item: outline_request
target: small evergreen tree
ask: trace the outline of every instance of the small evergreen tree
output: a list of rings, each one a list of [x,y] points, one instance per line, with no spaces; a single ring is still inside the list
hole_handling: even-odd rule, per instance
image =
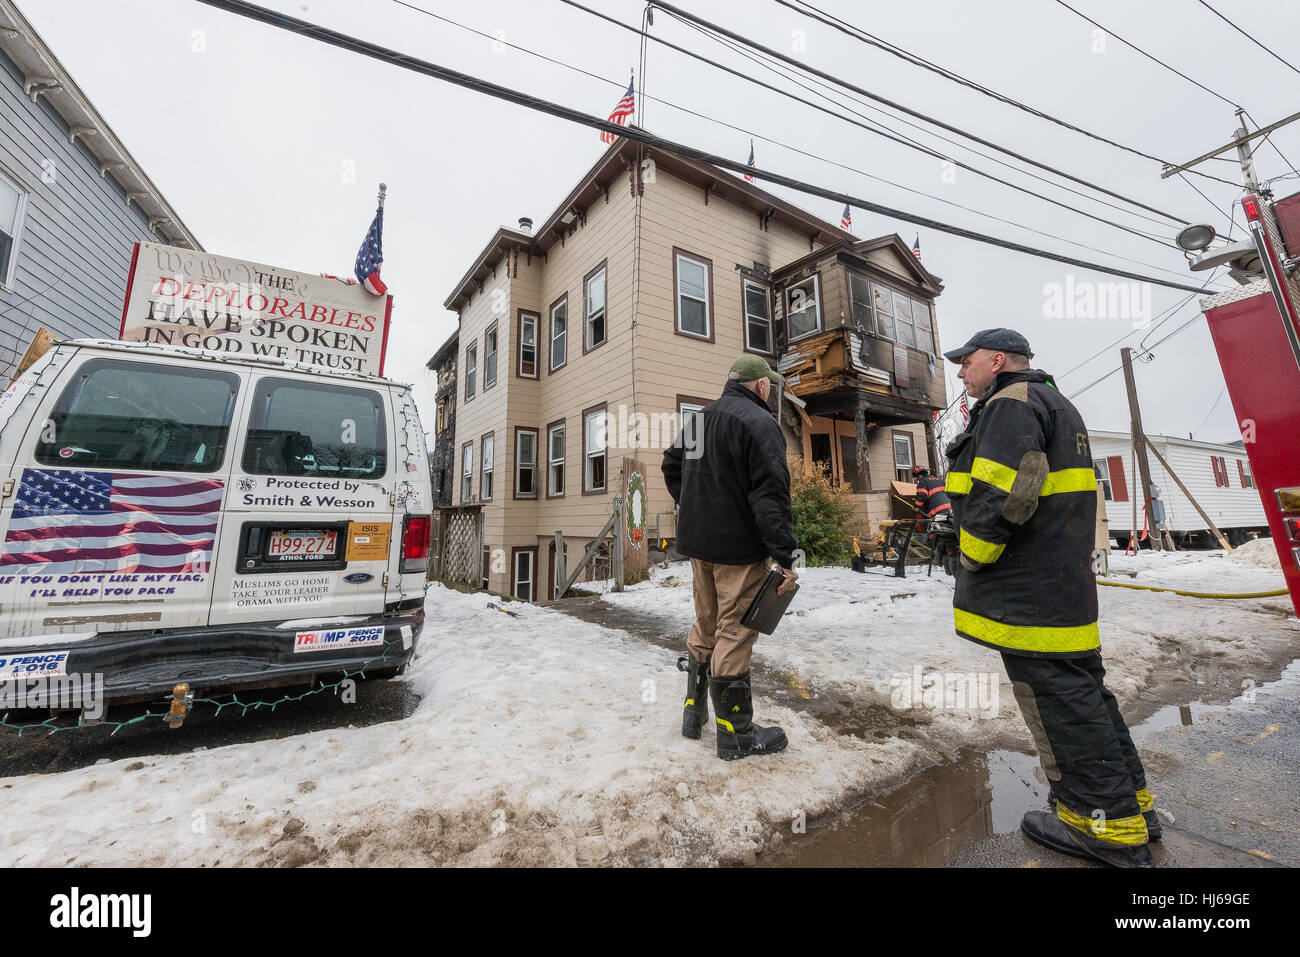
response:
[[[825,464],[811,462],[800,456],[791,455],[786,458],[790,473],[794,531],[799,548],[803,550],[807,565],[847,565],[851,554],[851,539],[860,533],[860,522],[855,517],[855,502],[848,484],[833,485]]]

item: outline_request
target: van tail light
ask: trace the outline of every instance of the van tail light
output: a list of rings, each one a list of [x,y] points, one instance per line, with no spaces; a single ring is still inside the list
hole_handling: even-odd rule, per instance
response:
[[[431,516],[409,516],[404,517],[403,526],[401,572],[406,573],[424,572],[427,568],[431,549]]]

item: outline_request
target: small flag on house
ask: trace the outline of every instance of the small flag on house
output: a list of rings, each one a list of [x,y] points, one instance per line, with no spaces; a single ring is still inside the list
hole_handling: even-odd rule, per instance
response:
[[[383,262],[382,247],[383,205],[381,200],[370,228],[358,252],[355,264],[355,273],[359,282],[373,295],[385,295],[387,288],[380,278],[380,268]]]
[[[755,158],[753,141],[751,138],[751,146],[747,166],[751,168],[755,168]],[[747,173],[746,173],[743,178],[749,182],[753,182],[753,176]]]
[[[960,399],[959,410],[962,417],[964,427],[970,425],[970,414],[967,400],[967,396],[963,394]]]
[[[846,203],[841,220],[841,228],[846,229],[846,230],[851,228],[851,213],[849,205]]]
[[[634,75],[629,82],[629,86],[625,94],[617,103],[608,118],[608,122],[621,126],[625,125],[626,118],[635,112]],[[616,136],[610,132],[602,132],[600,137],[602,142],[609,144],[614,142]]]
[[[921,258],[921,251],[919,241],[919,234],[917,234],[912,250],[914,257],[919,261]]]

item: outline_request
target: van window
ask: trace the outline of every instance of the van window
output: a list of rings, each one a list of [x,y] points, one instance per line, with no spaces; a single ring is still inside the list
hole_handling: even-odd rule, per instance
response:
[[[295,380],[263,379],[258,384],[243,456],[243,469],[250,474],[362,478],[379,478],[386,473],[386,437],[382,398],[377,391]]]
[[[239,383],[237,375],[190,367],[175,367],[112,359],[89,359],[80,366],[72,382],[64,390],[39,437],[34,456],[39,463],[56,466],[202,472],[212,472],[221,466]]]

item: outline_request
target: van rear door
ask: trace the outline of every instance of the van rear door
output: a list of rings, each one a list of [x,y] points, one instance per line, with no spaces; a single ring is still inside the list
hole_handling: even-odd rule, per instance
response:
[[[291,372],[254,375],[246,419],[233,468],[224,543],[217,569],[210,616],[211,624],[296,621],[343,625],[383,615],[391,556],[395,554],[401,525],[395,528],[393,441],[395,431],[387,388],[381,384]]]
[[[23,430],[8,464],[9,491],[0,510],[0,611],[4,638],[192,627],[206,624],[211,598],[211,566],[218,548],[230,461],[227,444],[245,374],[229,369],[65,345],[44,369],[38,393],[22,405]],[[5,431],[21,427],[12,416]]]

